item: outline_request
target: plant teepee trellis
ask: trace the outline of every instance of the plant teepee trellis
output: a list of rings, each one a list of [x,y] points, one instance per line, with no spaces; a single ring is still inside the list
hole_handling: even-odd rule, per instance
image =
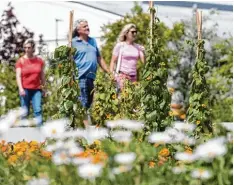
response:
[[[205,41],[203,40],[202,39],[202,12],[197,12],[196,14],[198,38],[197,45],[196,43],[197,49],[197,53],[196,62],[192,72],[192,78],[193,78],[191,86],[189,102],[189,108],[187,112],[188,122],[197,124],[197,127],[195,135],[199,135],[199,133],[204,132],[208,133],[212,131],[211,122],[211,111],[209,107],[210,106],[209,93],[209,88],[207,84],[205,75],[206,75],[209,69],[208,65],[205,59],[205,52],[204,45]]]
[[[169,106],[171,99],[170,95],[167,88],[168,68],[168,63],[167,59],[164,55],[163,48],[164,47],[160,37],[161,37],[160,28],[160,21],[156,16],[156,11],[153,5],[152,0],[150,3],[150,10],[151,18],[150,29],[148,35],[149,39],[148,41],[149,43],[146,48],[146,63],[143,70],[142,81],[142,95],[141,99],[142,109],[141,119],[145,121],[146,128],[145,126],[146,135],[152,131],[161,131],[165,129],[171,122],[171,117],[169,116],[170,106]]]

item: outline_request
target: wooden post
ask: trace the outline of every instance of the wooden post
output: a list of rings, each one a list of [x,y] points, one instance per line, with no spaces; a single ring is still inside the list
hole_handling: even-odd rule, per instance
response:
[[[72,10],[71,12],[70,10],[69,24],[69,35],[68,46],[71,47],[72,47],[72,39],[73,25],[73,20],[74,10]]]
[[[200,11],[200,14],[197,10],[196,15],[196,20],[197,26],[198,36],[198,40],[202,39],[202,11]]]
[[[152,42],[153,34],[153,30],[154,20],[155,14],[154,10],[150,10],[150,46],[152,49],[153,43]],[[149,1],[149,7],[150,9],[154,7],[154,2],[153,1]]]
[[[202,39],[202,11],[200,11],[200,14],[197,10],[196,15],[196,19],[197,27],[198,37],[198,41]],[[197,49],[197,58],[199,54],[199,46]]]

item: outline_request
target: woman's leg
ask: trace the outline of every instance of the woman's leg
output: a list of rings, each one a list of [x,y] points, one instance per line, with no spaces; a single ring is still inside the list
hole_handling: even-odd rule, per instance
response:
[[[30,99],[30,94],[28,90],[27,89],[23,89],[25,90],[25,96],[20,96],[20,100],[21,106],[22,107],[26,108],[27,112],[27,114],[26,115],[21,118],[24,119],[29,115],[30,109],[30,101],[31,97]]]
[[[42,91],[38,89],[39,90],[31,90],[32,92],[32,103],[34,114],[34,116],[37,120],[38,121],[38,125],[42,125]]]

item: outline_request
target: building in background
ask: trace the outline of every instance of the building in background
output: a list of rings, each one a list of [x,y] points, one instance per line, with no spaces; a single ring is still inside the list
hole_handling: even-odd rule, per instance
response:
[[[129,13],[134,5],[134,1],[114,1],[110,2],[92,1],[83,2],[77,1],[57,1],[59,2],[51,1],[13,1],[12,4],[15,9],[14,11],[21,24],[35,33],[35,38],[39,38],[39,34],[43,34],[47,47],[47,51],[52,52],[57,45],[66,45],[68,42],[69,18],[69,12],[74,9],[74,20],[80,18],[84,18],[88,20],[90,25],[91,36],[97,38],[98,45],[102,44],[100,40],[101,32],[101,26],[110,22],[114,22],[115,20],[120,19],[127,13]],[[214,3],[203,1],[204,2],[178,1],[156,1],[155,4],[157,11],[157,15],[167,26],[172,27],[172,24],[183,19],[189,19],[193,16],[191,10],[193,6],[197,6],[198,9],[203,11],[203,15],[207,15],[211,8],[219,10],[219,15],[214,15],[211,19],[216,21],[219,25],[218,35],[224,37],[229,34],[233,35],[233,6],[232,2],[212,2]],[[0,15],[7,6],[8,1],[0,1]],[[138,2],[146,13],[148,10],[148,1]],[[210,26],[209,21],[207,26]]]

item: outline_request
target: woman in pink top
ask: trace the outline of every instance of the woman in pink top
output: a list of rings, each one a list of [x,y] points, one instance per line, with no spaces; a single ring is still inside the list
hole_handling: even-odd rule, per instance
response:
[[[112,57],[110,65],[110,70],[114,75],[118,84],[119,88],[122,89],[124,84],[124,81],[127,79],[133,82],[137,81],[137,63],[139,59],[144,63],[145,61],[144,50],[143,46],[139,45],[134,42],[136,40],[137,32],[136,26],[133,24],[126,24],[120,33],[118,41],[119,41],[115,46],[113,50]],[[114,72],[114,67],[117,62],[117,67],[115,71]]]

